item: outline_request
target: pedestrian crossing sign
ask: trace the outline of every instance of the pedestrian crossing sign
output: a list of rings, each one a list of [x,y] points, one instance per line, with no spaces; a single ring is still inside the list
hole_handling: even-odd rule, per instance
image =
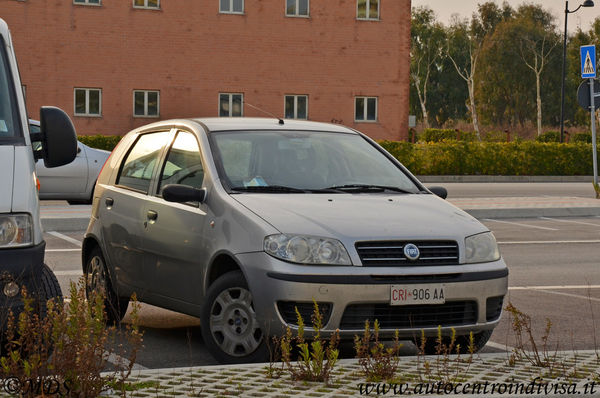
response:
[[[581,64],[581,74],[582,78],[596,78],[596,54],[595,45],[580,46]]]

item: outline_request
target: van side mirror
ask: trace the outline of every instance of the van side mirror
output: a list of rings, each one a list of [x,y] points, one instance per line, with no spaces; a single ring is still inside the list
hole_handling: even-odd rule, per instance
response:
[[[206,189],[200,189],[185,185],[179,184],[169,184],[164,187],[162,191],[162,195],[165,200],[171,202],[183,203],[188,202],[197,202],[201,203],[205,200],[206,194]]]
[[[443,199],[446,199],[448,194],[446,188],[438,186],[433,186],[435,187],[428,187],[429,190],[434,194]]]
[[[31,141],[40,141],[42,145],[40,150],[34,152],[35,159],[43,159],[46,167],[51,168],[69,164],[74,160],[77,154],[77,139],[74,127],[71,120],[67,114],[59,108],[53,107],[41,107],[40,112],[40,133],[31,134]]]

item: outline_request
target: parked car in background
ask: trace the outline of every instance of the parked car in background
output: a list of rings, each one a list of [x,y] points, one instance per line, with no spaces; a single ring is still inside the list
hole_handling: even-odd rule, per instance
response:
[[[309,326],[315,299],[323,315],[324,334],[339,330],[342,338],[350,339],[364,331],[365,320],[380,322],[380,335],[391,337],[397,329],[401,338],[412,339],[424,332],[433,342],[439,326],[444,337],[456,332],[457,342],[465,351],[472,331],[475,350],[483,348],[499,321],[508,284],[508,270],[490,230],[468,214],[442,199],[446,190],[424,187],[403,165],[367,136],[347,127],[314,122],[255,118],[204,118],[157,122],[129,132],[112,154],[99,177],[93,200],[92,214],[82,247],[82,264],[88,291],[105,291],[108,319],[118,322],[125,314],[131,293],[144,302],[199,317],[204,344],[217,360],[224,363],[268,360],[266,344],[270,335],[283,335],[287,327],[298,328],[297,310]],[[435,344],[428,344],[425,352],[434,353]]]
[[[110,153],[109,151],[101,150],[92,148],[80,142],[77,142],[77,155],[74,161],[64,166],[53,168],[46,168],[43,162],[39,161],[36,162],[36,174],[40,182],[39,199],[57,199],[66,200],[71,204],[91,204],[95,183],[102,168]],[[40,131],[40,121],[29,119],[29,127],[31,133],[36,133]],[[38,150],[42,143],[33,143],[37,146],[33,149]]]

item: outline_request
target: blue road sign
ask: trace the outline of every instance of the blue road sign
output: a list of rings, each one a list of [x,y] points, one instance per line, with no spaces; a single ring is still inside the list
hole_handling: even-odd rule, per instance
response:
[[[596,78],[596,50],[595,45],[589,45],[580,47],[581,65],[581,74],[582,78]]]

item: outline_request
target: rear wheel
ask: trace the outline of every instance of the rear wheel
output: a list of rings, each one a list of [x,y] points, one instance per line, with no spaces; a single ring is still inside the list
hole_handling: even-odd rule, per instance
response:
[[[128,307],[129,299],[119,297],[114,290],[107,272],[106,264],[102,253],[99,247],[95,247],[91,252],[86,262],[86,273],[85,277],[86,285],[86,294],[89,299],[93,293],[98,294],[103,294],[105,298],[104,303],[107,323],[119,323],[125,315]]]
[[[254,309],[252,296],[245,279],[240,271],[235,271],[226,274],[218,278],[209,288],[201,312],[201,331],[206,346],[213,356],[221,363],[263,362],[269,358],[265,342],[265,338],[259,326]]]

